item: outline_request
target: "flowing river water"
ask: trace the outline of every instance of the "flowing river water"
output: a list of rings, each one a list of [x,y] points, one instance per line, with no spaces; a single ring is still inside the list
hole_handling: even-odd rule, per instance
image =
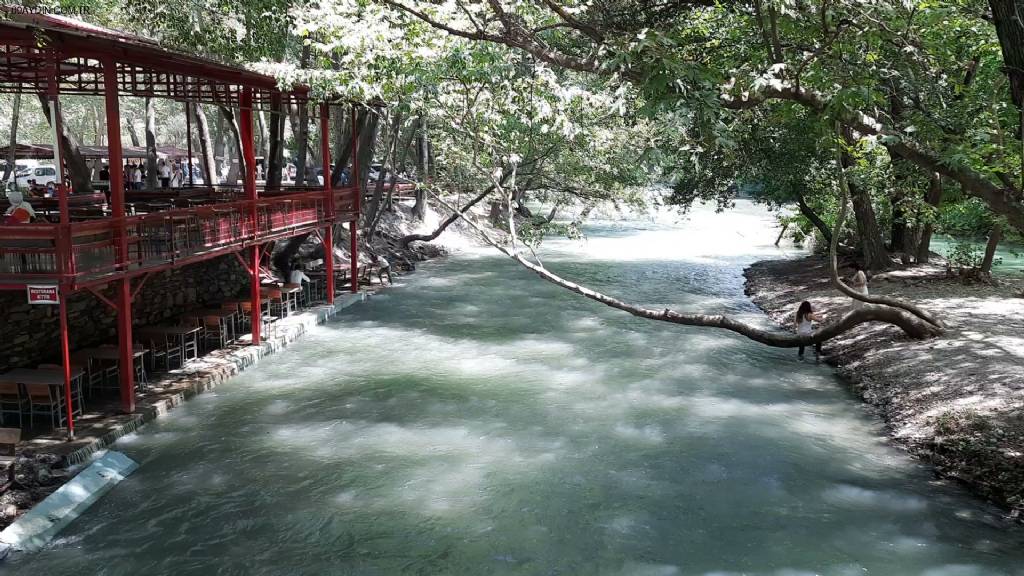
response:
[[[554,286],[482,249],[424,265],[396,288],[348,310],[289,349],[116,445],[143,465],[67,529],[46,551],[10,562],[0,572],[39,575],[637,575],[876,575],[967,576],[1024,574],[1024,530],[1000,520],[997,512],[953,486],[935,481],[930,471],[887,444],[880,424],[824,366],[796,362],[794,351],[770,349],[727,333],[651,322],[600,306]],[[547,266],[573,279],[647,306],[735,313],[758,323],[766,321],[743,295],[742,267],[759,258],[779,257],[769,214],[743,203],[726,215],[699,208],[688,221],[611,222],[589,228],[587,241],[549,241],[541,254]]]

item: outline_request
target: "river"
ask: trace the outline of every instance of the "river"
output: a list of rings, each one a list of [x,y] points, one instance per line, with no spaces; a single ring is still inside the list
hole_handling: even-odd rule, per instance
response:
[[[824,366],[796,362],[795,351],[770,349],[724,332],[687,328],[637,319],[563,291],[483,249],[425,264],[398,287],[350,309],[284,352],[116,444],[142,466],[68,528],[46,551],[9,562],[3,573],[34,575],[594,575],[804,575],[967,576],[1024,574],[1024,530],[1001,521],[996,511],[953,486],[935,480],[929,470],[887,444],[881,425]],[[586,241],[549,241],[540,255],[551,269],[596,288],[650,306],[722,311],[765,322],[743,294],[742,268],[756,259],[788,255],[775,247],[770,215],[744,203],[726,215],[699,208],[690,219],[600,223],[589,227]]]

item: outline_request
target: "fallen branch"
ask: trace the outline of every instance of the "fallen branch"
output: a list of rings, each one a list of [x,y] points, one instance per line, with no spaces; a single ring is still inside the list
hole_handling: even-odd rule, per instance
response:
[[[766,345],[781,348],[789,348],[811,345],[831,339],[861,324],[878,321],[896,325],[910,337],[919,339],[933,336],[932,326],[899,309],[888,307],[864,307],[854,309],[847,313],[837,322],[825,326],[809,335],[799,335],[760,328],[724,315],[681,313],[669,309],[653,310],[630,304],[567,280],[509,250],[494,239],[482,228],[431,190],[426,191],[441,205],[463,220],[479,234],[490,245],[547,281],[592,300],[629,313],[638,317],[684,325],[725,329]]]

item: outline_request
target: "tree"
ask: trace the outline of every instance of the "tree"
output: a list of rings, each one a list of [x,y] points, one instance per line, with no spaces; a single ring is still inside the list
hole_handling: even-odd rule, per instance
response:
[[[441,5],[420,1],[379,0],[400,14],[426,23],[455,37],[501,44],[524,51],[539,60],[566,69],[628,80],[642,89],[658,111],[671,111],[692,128],[727,136],[731,114],[776,101],[791,101],[824,118],[841,120],[857,137],[880,140],[894,156],[899,156],[928,172],[936,172],[958,183],[966,193],[985,201],[991,210],[1006,217],[1013,227],[1024,232],[1024,196],[1019,185],[1006,177],[1008,166],[1020,166],[1020,150],[1006,146],[995,148],[972,137],[980,128],[992,129],[1011,117],[1007,108],[989,105],[1002,62],[989,51],[977,48],[997,45],[998,39],[983,14],[931,4],[833,2],[827,5],[800,4],[782,12],[769,3],[767,16],[755,5],[717,5],[709,8],[704,2],[661,4],[611,0],[584,5],[573,2],[546,0],[542,3],[514,3],[495,0],[485,3],[457,0]],[[907,84],[898,91],[911,113],[900,119],[884,118],[878,106],[894,74]],[[950,86],[946,71],[959,68],[971,69],[970,82]],[[968,97],[935,113],[961,87]],[[977,51],[977,63],[965,66],[960,55]],[[947,116],[964,120],[948,125]]]
[[[71,182],[72,189],[77,193],[92,193],[91,173],[81,153],[78,139],[70,130],[65,122],[60,106],[57,106],[57,113],[60,117],[61,132],[58,136],[62,159],[67,169],[67,175]],[[50,101],[45,95],[39,93],[38,97],[42,107],[43,114],[48,123],[52,124]]]
[[[145,128],[146,150],[146,188],[151,190],[157,188],[157,160],[156,137],[156,111],[153,97],[145,97],[146,117]]]
[[[202,161],[202,167],[204,174],[204,182],[208,185],[215,185],[219,183],[219,176],[214,155],[214,147],[211,139],[208,121],[207,117],[201,104],[197,103],[192,107],[194,114],[199,134],[200,149]]]
[[[8,154],[6,160],[6,164],[2,178],[0,178],[0,182],[7,182],[16,168],[16,150],[19,120],[21,104],[21,94],[16,92],[13,96],[13,103],[11,111],[10,130],[10,134],[8,148]]]

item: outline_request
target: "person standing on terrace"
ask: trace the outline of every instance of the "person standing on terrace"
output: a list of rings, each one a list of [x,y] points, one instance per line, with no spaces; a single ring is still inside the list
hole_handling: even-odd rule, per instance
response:
[[[141,165],[136,164],[131,172],[132,176],[131,180],[132,184],[132,189],[137,190],[141,190],[143,186],[143,175]]]
[[[165,160],[161,159],[159,162],[159,166],[157,170],[162,189],[167,189],[170,187],[171,175],[171,168]]]
[[[184,181],[184,176],[180,162],[175,162],[170,182],[170,186],[173,188],[177,188],[181,187]]]

